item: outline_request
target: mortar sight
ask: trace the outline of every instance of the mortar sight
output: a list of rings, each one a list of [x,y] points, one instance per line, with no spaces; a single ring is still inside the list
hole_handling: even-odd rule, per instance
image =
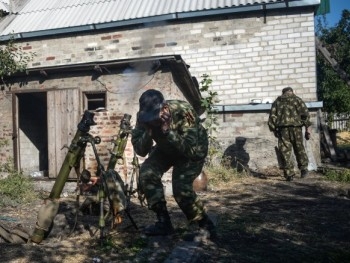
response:
[[[93,119],[94,117],[94,113],[86,110],[84,113],[83,117],[78,125],[78,130],[82,132],[88,132],[90,130],[90,126],[96,125],[96,124]]]
[[[124,114],[123,119],[122,119],[120,124],[120,128],[124,130],[127,129],[131,128],[130,127],[130,121],[132,116],[128,114]]]

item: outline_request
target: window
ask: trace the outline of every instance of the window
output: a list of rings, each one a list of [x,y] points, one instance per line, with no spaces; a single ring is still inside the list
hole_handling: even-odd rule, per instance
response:
[[[95,110],[99,108],[105,108],[106,110],[106,93],[104,92],[88,92],[84,93],[85,96],[84,101],[85,103],[84,108],[88,110]]]

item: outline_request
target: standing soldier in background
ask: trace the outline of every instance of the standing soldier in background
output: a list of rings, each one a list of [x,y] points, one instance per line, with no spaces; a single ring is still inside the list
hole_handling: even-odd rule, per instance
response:
[[[135,152],[139,155],[144,157],[149,154],[148,158],[142,163],[140,170],[140,176],[141,188],[145,195],[149,209],[155,212],[158,220],[154,225],[146,227],[145,232],[146,235],[171,235],[174,231],[167,209],[163,186],[161,179],[163,174],[173,167],[172,176],[172,187],[175,200],[187,218],[189,222],[197,223],[200,229],[206,230],[213,237],[215,230],[214,224],[210,219],[205,211],[202,203],[196,194],[193,189],[193,180],[201,173],[208,150],[208,137],[205,129],[201,124],[198,116],[190,104],[184,101],[174,100],[164,100],[162,93],[153,89],[144,92],[139,99],[139,109],[136,126],[132,133],[132,142]],[[154,140],[156,145],[152,146]]]
[[[293,149],[301,174],[301,178],[308,176],[308,159],[303,142],[302,126],[305,126],[305,139],[309,141],[310,135],[309,126],[311,125],[310,120],[309,112],[305,104],[302,99],[295,95],[291,87],[287,87],[282,90],[282,95],[277,98],[272,105],[268,121],[269,128],[278,139],[278,149],[282,159],[284,175],[287,181],[292,181],[295,174],[294,167],[294,163],[291,158]]]

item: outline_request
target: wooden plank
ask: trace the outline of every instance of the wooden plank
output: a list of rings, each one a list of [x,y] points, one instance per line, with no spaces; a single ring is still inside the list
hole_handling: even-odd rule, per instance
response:
[[[62,119],[61,115],[61,104],[62,106],[60,90],[56,90],[55,92],[54,90],[55,96],[55,107],[54,111],[56,112],[55,124],[56,134],[55,141],[56,139],[56,148],[55,150],[56,154],[55,159],[56,157],[56,169],[57,171],[56,178],[58,174],[62,165],[64,157],[63,157],[67,151],[66,150],[63,154],[61,148],[63,147],[64,143],[63,141],[62,143],[62,130],[63,128],[61,123]]]
[[[65,105],[66,113],[65,111],[67,123],[66,122],[67,131],[67,135],[66,133],[67,139],[68,144],[69,146],[73,138],[76,133],[79,120],[78,111],[76,110],[79,106],[79,90],[77,89],[68,89],[66,93],[66,101]],[[74,179],[77,178],[77,173],[76,175],[75,169],[72,169],[69,176],[70,179]]]
[[[321,131],[323,132],[326,144],[329,152],[331,156],[330,157],[332,161],[336,161],[337,160],[337,156],[335,151],[334,146],[331,139],[328,131],[328,127],[326,124],[322,114],[321,110],[318,110],[318,114],[320,121]]]
[[[55,100],[55,92],[47,92],[47,118],[48,128],[47,126],[48,132],[48,174],[49,178],[54,178],[57,176],[58,170],[57,172],[56,155],[56,147],[57,149],[56,142],[56,121]]]

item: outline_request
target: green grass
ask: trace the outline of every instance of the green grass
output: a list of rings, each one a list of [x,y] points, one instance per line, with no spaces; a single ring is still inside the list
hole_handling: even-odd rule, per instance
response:
[[[16,171],[9,160],[7,163],[0,165],[0,171],[9,175],[5,178],[0,179],[0,206],[17,206],[18,204],[29,203],[34,200],[37,196],[34,190],[34,184],[31,178],[22,174],[21,172]]]
[[[326,169],[324,172],[325,178],[326,180],[339,182],[344,183],[350,183],[350,169],[338,170],[330,169]]]

